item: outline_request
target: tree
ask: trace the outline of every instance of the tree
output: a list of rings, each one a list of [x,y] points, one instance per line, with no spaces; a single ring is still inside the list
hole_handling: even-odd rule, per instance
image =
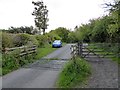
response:
[[[108,16],[103,16],[103,17],[96,19],[95,24],[93,28],[92,33],[91,32],[92,37],[91,37],[94,42],[105,42],[108,38],[108,31],[107,33],[108,26],[110,23],[110,19],[109,21]]]
[[[68,36],[68,41],[66,42],[72,43],[76,43],[78,40],[76,37],[75,31],[74,33],[73,31],[69,33]]]
[[[28,27],[26,26],[24,27],[23,26],[19,27],[20,31],[21,29],[23,33],[32,34],[33,26]]]
[[[62,40],[63,42],[67,42],[68,38],[68,33],[69,35],[70,31],[63,27],[59,27],[55,29],[54,32],[59,36],[61,36],[59,37],[63,39]]]
[[[8,30],[9,33],[23,33],[32,34],[33,26],[28,27],[28,26],[15,27],[11,26]]]
[[[23,33],[23,31],[19,28],[11,26],[8,30],[9,33]]]
[[[109,41],[114,42],[120,42],[120,36],[119,38],[120,34],[120,1],[118,0],[114,0],[114,2],[112,3],[105,3],[107,10],[108,8],[110,12],[109,17],[111,21],[111,22],[108,27],[109,27],[108,30],[108,34],[109,32],[110,38],[111,40]]]
[[[83,41],[87,42],[91,41],[89,39],[90,29],[90,25],[88,24],[84,25],[86,24],[82,24],[75,32],[77,40],[79,41]]]
[[[40,32],[42,28],[43,31],[43,34],[45,34],[45,29],[47,29],[48,23],[47,25],[48,19],[48,14],[47,5],[46,7],[42,1],[38,1],[36,2],[32,1],[32,5],[33,3],[35,7],[33,12],[32,15],[35,16],[35,21],[34,19],[36,27],[38,27],[38,28]]]

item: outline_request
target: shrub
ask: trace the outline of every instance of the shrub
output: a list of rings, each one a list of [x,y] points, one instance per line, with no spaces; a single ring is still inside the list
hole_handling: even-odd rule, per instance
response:
[[[31,46],[36,45],[38,46],[39,43],[38,42],[36,38],[36,37],[31,35],[28,42],[27,41],[27,46]]]
[[[20,57],[19,55],[20,53],[20,49],[17,49],[8,53],[3,53],[2,56],[2,67],[3,75],[4,75],[12,71],[17,69],[22,66],[29,63],[33,62],[35,57],[36,57],[36,53],[31,54]]]
[[[2,54],[2,74],[4,75],[18,68],[19,66],[20,65],[16,63],[16,59],[14,55],[12,54]]]
[[[7,47],[12,47],[13,46],[12,41],[12,39],[8,33],[2,33],[2,47],[3,49]]]
[[[85,60],[78,58],[76,58],[74,63],[74,60],[69,61],[66,65],[62,72],[61,72],[57,83],[58,87],[65,87],[66,88],[75,86],[77,84],[81,83],[90,75],[91,71],[89,70],[91,70],[89,65]]]
[[[0,54],[2,51],[2,31],[0,31]]]
[[[30,45],[30,46],[34,45],[38,45],[38,41],[37,40],[34,36],[27,34],[16,34],[16,35],[13,39],[14,46],[17,47],[25,45]]]
[[[14,36],[14,45],[18,47],[21,46],[26,45],[29,40],[30,36],[31,35],[25,34],[17,34],[15,38]]]
[[[51,32],[47,34],[48,39],[47,37],[49,44],[50,44],[55,40],[61,40],[60,36],[59,36],[55,33],[53,32]]]
[[[44,46],[47,42],[48,44],[47,37],[46,35],[36,35],[36,38],[38,42],[38,47],[44,47]]]

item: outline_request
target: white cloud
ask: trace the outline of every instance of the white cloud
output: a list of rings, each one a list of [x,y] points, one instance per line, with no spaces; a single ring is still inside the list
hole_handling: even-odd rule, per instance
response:
[[[48,24],[49,24],[48,30],[54,29],[60,26],[66,27],[67,28],[71,28],[73,29],[76,25],[80,25],[82,23],[87,23],[89,19],[94,18],[96,18],[102,16],[104,14],[104,10],[101,5],[102,4],[104,3],[104,0],[43,0],[43,1],[47,6],[48,11],[49,9],[49,20]],[[13,26],[17,27],[27,25],[27,26],[34,25],[34,18],[31,14],[34,8],[32,4],[32,0],[0,0],[0,28],[7,28],[11,26]],[[33,0],[36,1],[38,0]]]

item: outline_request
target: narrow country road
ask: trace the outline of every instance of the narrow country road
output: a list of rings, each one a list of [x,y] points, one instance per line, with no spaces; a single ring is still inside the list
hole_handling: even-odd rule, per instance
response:
[[[70,59],[71,55],[71,51],[70,48],[72,44],[68,44],[66,45],[62,48],[58,50],[57,50],[43,58],[49,58],[47,59],[51,58],[64,59]]]
[[[43,60],[39,60],[34,63],[23,67],[17,70],[2,77],[2,88],[54,88],[55,83],[59,73],[61,70],[64,64],[67,60],[71,58],[70,52],[71,54],[70,48],[71,44],[68,44],[64,46],[65,47],[60,48],[52,53],[44,57]],[[45,60],[45,58],[49,59],[50,58],[57,58],[57,60],[49,60],[51,61]]]
[[[29,65],[27,65],[15,71],[4,76],[3,75],[2,82],[2,87],[5,88],[53,88],[55,87],[55,83],[57,79],[58,75],[62,69],[64,65],[71,57],[70,52],[71,54],[70,46],[73,44],[68,44],[63,47],[58,49],[52,53],[42,58],[42,59],[35,62]],[[112,61],[112,60],[105,58],[99,58],[94,55],[90,55],[92,54],[88,55],[86,59],[91,66],[92,68],[92,74],[89,78],[85,85],[83,85],[82,88],[118,88],[118,67],[117,63]],[[81,88],[81,86],[76,86],[80,88]],[[51,59],[53,60],[48,60]]]

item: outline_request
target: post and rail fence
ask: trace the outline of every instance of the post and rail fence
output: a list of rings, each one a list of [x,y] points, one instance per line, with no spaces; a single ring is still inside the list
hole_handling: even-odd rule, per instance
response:
[[[76,45],[71,45],[71,49],[70,47],[71,51],[71,54],[72,58],[70,59],[75,59],[76,56],[77,58],[78,52],[78,46]]]
[[[70,47],[71,51],[71,54],[72,58],[70,59],[74,59],[78,56],[81,56],[82,58],[82,42],[80,42],[74,45],[71,45],[71,49]]]
[[[6,48],[3,50],[1,51],[5,54],[9,54],[9,53],[14,51],[17,50],[18,50],[19,54],[18,57],[20,57],[30,54],[36,53],[37,51],[37,46],[35,45],[31,46],[26,46],[18,47],[10,48]]]

